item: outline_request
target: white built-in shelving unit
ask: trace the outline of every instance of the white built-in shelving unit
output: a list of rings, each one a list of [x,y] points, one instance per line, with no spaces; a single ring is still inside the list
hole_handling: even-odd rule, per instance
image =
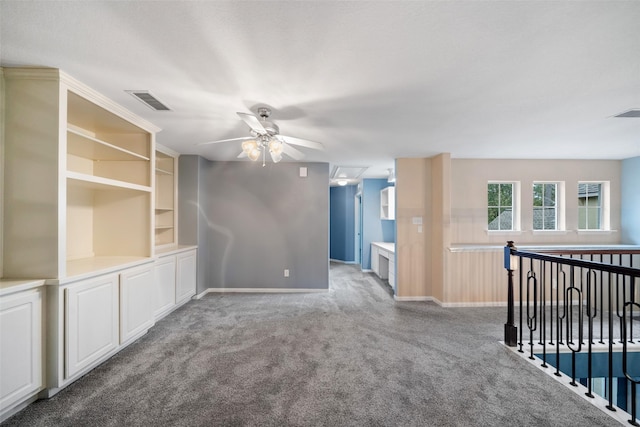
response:
[[[386,220],[395,220],[395,187],[390,186],[385,188],[380,191],[380,218]]]
[[[9,277],[58,279],[62,283],[75,277],[153,256],[152,209],[154,175],[152,166],[155,156],[154,134],[159,129],[57,69],[39,68],[5,68],[4,72],[6,96],[6,129],[5,138],[7,162],[5,191],[8,198],[20,202],[7,205],[4,230],[12,230],[5,237],[5,247],[12,255],[4,258],[4,275]]]
[[[177,245],[177,182],[178,154],[167,148],[157,145],[156,149],[155,172],[156,187],[155,198],[155,244],[157,248],[165,248]]]
[[[13,331],[3,339],[0,362],[0,422],[37,396],[51,396],[86,373],[141,336],[159,319],[190,299],[196,292],[196,246],[177,246],[177,153],[155,145],[155,134],[158,128],[59,70],[50,68],[0,68],[0,98],[3,145],[1,192],[3,209],[0,218],[0,235],[3,241],[0,287],[0,317]],[[9,343],[15,348],[9,352],[4,344]]]

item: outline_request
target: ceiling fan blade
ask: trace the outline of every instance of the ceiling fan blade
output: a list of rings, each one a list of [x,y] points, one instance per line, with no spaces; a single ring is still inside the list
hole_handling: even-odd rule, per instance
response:
[[[279,135],[280,138],[287,143],[314,149],[324,151],[324,146],[320,143],[303,139],[287,136]]]
[[[254,131],[262,135],[267,133],[266,129],[263,126],[257,117],[253,115],[239,112],[237,112],[237,115]]]
[[[283,148],[283,152],[290,157],[296,160],[300,160],[304,158],[304,154],[298,150],[291,146],[286,143],[281,144]]]
[[[236,157],[239,158],[246,158],[247,156],[247,154],[243,151]]]
[[[227,142],[241,141],[253,139],[255,138],[251,137],[241,137],[239,138],[235,138],[220,140],[205,142],[195,144],[198,145],[203,145],[220,143]]]

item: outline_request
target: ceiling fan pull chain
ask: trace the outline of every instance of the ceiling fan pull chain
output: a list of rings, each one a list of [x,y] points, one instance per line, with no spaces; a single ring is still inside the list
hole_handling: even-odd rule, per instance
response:
[[[263,147],[262,151],[263,157],[263,162],[262,167],[265,167],[265,163],[266,151],[266,147]]]

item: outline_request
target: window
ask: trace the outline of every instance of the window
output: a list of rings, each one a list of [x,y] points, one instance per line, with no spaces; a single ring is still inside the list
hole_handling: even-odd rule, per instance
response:
[[[533,183],[533,230],[558,230],[558,192],[556,183]]]
[[[594,182],[580,182],[578,185],[578,230],[598,230],[607,229],[604,226],[603,210],[605,199],[605,187],[604,183]]]
[[[514,183],[489,183],[488,185],[488,230],[515,230],[514,223]]]

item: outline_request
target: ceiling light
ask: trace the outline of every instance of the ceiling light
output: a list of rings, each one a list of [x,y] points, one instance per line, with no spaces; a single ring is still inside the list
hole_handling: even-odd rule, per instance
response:
[[[251,149],[247,154],[248,158],[252,160],[252,161],[256,161],[260,156],[261,152],[261,149],[256,146],[256,147]]]
[[[268,144],[269,150],[272,155],[274,154],[281,155],[283,151],[283,143],[278,140],[274,138],[272,138]]]
[[[254,140],[248,140],[243,142],[241,147],[242,147],[243,152],[248,155],[254,150],[258,148],[258,143]]]
[[[341,186],[346,186],[348,182],[349,181],[342,179],[344,180],[341,180],[337,181],[338,185]]]
[[[272,159],[274,163],[277,163],[282,160],[282,155],[283,154],[272,151],[270,151],[270,154]]]

